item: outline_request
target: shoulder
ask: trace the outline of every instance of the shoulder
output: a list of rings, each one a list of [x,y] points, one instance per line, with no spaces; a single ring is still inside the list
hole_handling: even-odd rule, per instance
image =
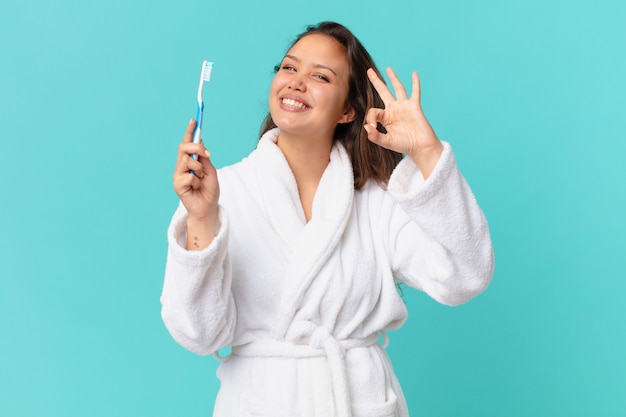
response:
[[[394,199],[388,194],[386,184],[370,179],[360,189],[355,191],[355,203],[361,208],[367,206],[369,211],[379,212],[384,206],[388,206],[395,203]]]

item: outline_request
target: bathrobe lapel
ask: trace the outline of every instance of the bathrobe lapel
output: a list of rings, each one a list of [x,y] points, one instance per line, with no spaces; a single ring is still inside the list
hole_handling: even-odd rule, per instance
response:
[[[306,224],[305,215],[300,201],[295,178],[282,152],[276,144],[279,132],[277,128],[266,133],[261,139],[255,152],[256,161],[256,174],[259,181],[260,193],[264,210],[274,230],[291,250]]]
[[[299,306],[306,301],[304,296],[311,283],[338,243],[344,231],[351,212],[354,193],[352,166],[348,155],[342,145],[335,145],[331,152],[330,161],[320,181],[313,203],[312,217],[307,225],[299,197],[295,179],[284,156],[275,143],[278,136],[278,130],[274,129],[263,136],[257,148],[257,173],[264,201],[264,207],[274,230],[285,242],[293,253],[287,267],[274,336],[278,339],[284,338]]]

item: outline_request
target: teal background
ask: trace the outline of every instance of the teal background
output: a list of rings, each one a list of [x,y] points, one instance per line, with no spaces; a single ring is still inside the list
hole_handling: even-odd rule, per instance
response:
[[[188,120],[195,115],[195,97],[202,58],[217,62],[207,88],[205,138],[218,167],[237,161],[254,147],[273,70],[292,38],[310,23],[335,19],[353,29],[381,67],[392,65],[407,84],[414,68],[421,74],[423,108],[440,137],[452,143],[461,167],[490,222],[498,262],[492,286],[475,300],[456,308],[443,307],[419,292],[404,289],[410,317],[403,329],[392,333],[389,351],[414,416],[577,416],[626,417],[626,163],[626,3],[622,0],[475,1],[443,0],[281,2],[173,0],[145,1],[1,0],[0,27],[0,330],[0,416],[209,416],[218,385],[215,359],[196,356],[175,344],[161,323],[159,301],[166,251],[165,230],[178,201],[170,185],[177,147]]]

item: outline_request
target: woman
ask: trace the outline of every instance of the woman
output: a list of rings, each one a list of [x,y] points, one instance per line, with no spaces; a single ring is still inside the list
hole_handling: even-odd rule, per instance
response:
[[[386,87],[366,50],[344,26],[327,21],[300,34],[277,68],[269,93],[269,111],[257,149],[241,162],[216,171],[203,145],[190,142],[195,123],[190,121],[180,148],[174,175],[174,188],[182,201],[168,230],[169,248],[162,298],[162,318],[177,343],[198,354],[208,354],[232,345],[232,353],[217,370],[221,385],[213,416],[409,416],[404,398],[379,336],[402,325],[408,314],[395,286],[400,282],[423,291],[441,303],[457,306],[482,291],[489,283],[494,265],[487,222],[456,165],[449,145],[438,139],[421,111],[418,75],[413,72],[410,98],[392,69],[386,70],[397,97]]]

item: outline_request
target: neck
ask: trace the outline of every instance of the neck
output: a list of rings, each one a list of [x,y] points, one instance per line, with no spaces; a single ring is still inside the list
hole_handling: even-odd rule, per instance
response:
[[[330,154],[332,147],[332,137],[327,138],[294,136],[281,131],[277,140],[277,144],[285,156],[297,180],[300,175],[304,178],[316,177],[319,181],[330,159]]]
[[[312,202],[320,180],[330,160],[330,154],[332,147],[332,137],[328,138],[309,138],[298,136],[297,137],[281,132],[276,143],[283,153],[292,171],[295,178],[304,212],[307,221],[310,220],[312,213]]]

